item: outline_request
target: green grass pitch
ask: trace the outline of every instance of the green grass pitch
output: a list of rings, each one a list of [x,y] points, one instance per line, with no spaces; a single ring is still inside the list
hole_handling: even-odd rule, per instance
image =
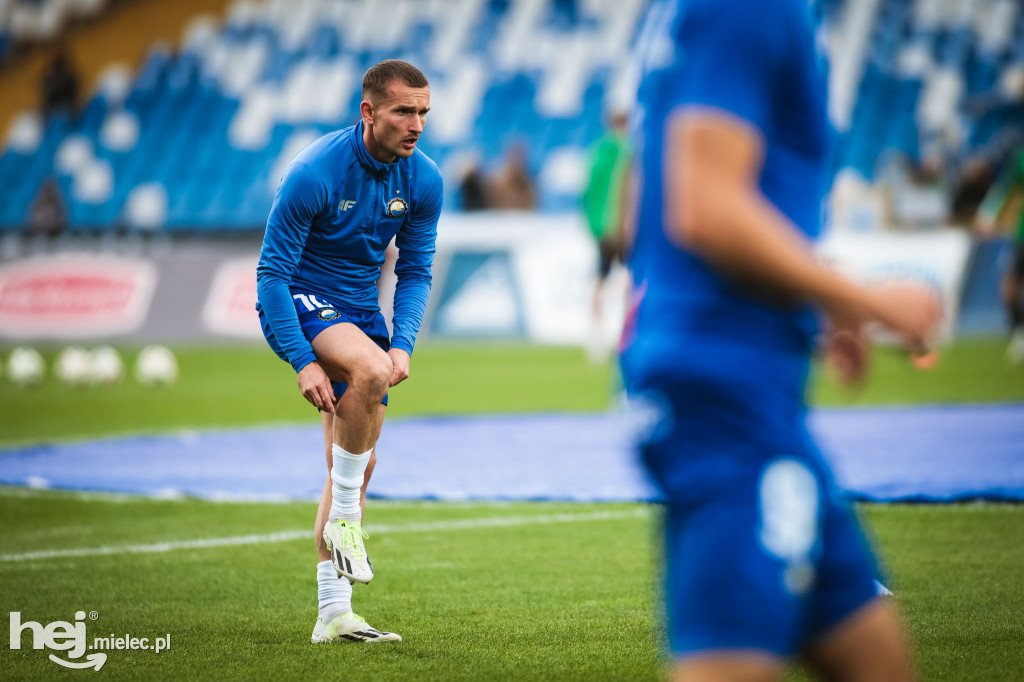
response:
[[[307,642],[315,617],[315,555],[311,543],[314,503],[255,504],[170,500],[0,488],[0,596],[7,611],[21,611],[23,621],[72,621],[76,610],[96,613],[96,620],[85,619],[88,637],[172,635],[170,651],[110,651],[100,675],[117,679],[267,679],[478,680],[656,680],[661,676],[657,605],[657,509],[630,504],[370,502],[366,519],[377,575],[371,587],[356,586],[355,609],[378,627],[400,632],[406,640],[398,645],[314,647]],[[862,505],[889,567],[925,680],[1024,680],[1024,505],[969,504],[965,505]],[[177,349],[182,378],[174,388],[152,391],[127,383],[113,387],[63,389],[51,381],[36,389],[18,389],[0,380],[0,446],[162,430],[317,420],[297,394],[291,370],[260,347],[212,349]],[[412,381],[394,390],[389,417],[476,412],[604,409],[612,398],[616,379],[608,369],[588,366],[577,350],[512,347],[422,347],[414,356]],[[881,353],[874,367],[874,383],[855,395],[818,376],[811,392],[818,404],[851,406],[927,402],[1019,402],[1024,400],[1024,369],[1006,366],[998,340],[958,343],[934,372],[915,372],[898,355]],[[26,631],[21,650],[0,649],[0,678],[47,679],[65,672],[32,645]],[[630,568],[618,574],[603,568],[612,555]]]

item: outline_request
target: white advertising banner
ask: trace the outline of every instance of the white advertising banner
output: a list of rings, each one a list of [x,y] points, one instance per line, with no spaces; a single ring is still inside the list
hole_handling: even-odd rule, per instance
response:
[[[431,333],[454,337],[461,330],[472,336],[504,335],[523,336],[533,342],[559,345],[583,344],[594,339],[595,333],[609,346],[617,339],[626,309],[626,272],[617,267],[604,288],[600,331],[594,329],[591,315],[598,264],[597,246],[576,214],[546,216],[530,213],[507,212],[443,216],[438,231],[438,262],[448,263],[442,277],[434,280]]]
[[[426,328],[440,336],[486,336],[483,330],[492,330],[491,335],[521,335],[534,342],[552,344],[581,344],[593,342],[596,333],[606,343],[617,335],[624,317],[629,279],[623,267],[615,268],[602,293],[603,311],[600,331],[594,329],[591,316],[593,290],[597,268],[597,249],[578,214],[542,215],[513,212],[444,216],[439,224],[438,257],[453,266],[435,281],[432,305],[435,323]],[[944,228],[913,233],[830,231],[819,247],[820,254],[848,276],[866,283],[913,280],[927,283],[942,297],[945,315],[941,335],[947,340],[954,330],[971,241],[962,230]],[[477,263],[474,273],[467,263]],[[509,261],[511,273],[503,269]]]
[[[833,229],[822,242],[819,249],[820,254],[848,276],[864,283],[879,284],[887,282],[910,281],[924,282],[933,288],[942,298],[944,313],[941,334],[943,340],[948,340],[954,331],[971,242],[965,231],[953,228],[944,228],[921,232],[908,233],[874,232],[864,233]]]

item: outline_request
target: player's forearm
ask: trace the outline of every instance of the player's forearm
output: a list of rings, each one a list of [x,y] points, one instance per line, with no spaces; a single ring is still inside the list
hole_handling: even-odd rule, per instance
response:
[[[411,354],[424,316],[432,280],[429,267],[424,270],[417,270],[412,272],[404,271],[398,275],[394,301],[393,329],[392,346],[406,351]]]
[[[717,186],[712,182],[695,182],[683,188],[686,200],[669,227],[675,240],[725,272],[762,285],[768,290],[795,300],[814,302],[830,310],[841,309],[860,315],[870,313],[871,301],[867,290],[845,279],[818,261],[809,243],[788,220],[756,190],[734,185]]]

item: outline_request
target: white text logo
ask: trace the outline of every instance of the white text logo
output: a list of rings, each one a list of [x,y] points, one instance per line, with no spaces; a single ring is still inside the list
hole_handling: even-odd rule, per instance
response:
[[[100,637],[94,638],[91,645],[87,643],[85,611],[76,611],[75,622],[56,621],[44,626],[40,622],[30,621],[22,622],[21,612],[10,612],[10,650],[20,650],[25,631],[31,632],[32,649],[51,649],[57,651],[66,651],[68,661],[53,654],[49,655],[50,660],[64,667],[76,669],[94,668],[97,672],[107,661],[107,654],[101,652],[88,654],[83,661],[73,660],[81,658],[87,649],[94,650],[153,650],[157,653],[170,649],[171,634],[153,639],[133,637],[127,634],[122,637],[111,633],[109,637]],[[99,615],[94,611],[89,614],[89,618],[95,621]]]

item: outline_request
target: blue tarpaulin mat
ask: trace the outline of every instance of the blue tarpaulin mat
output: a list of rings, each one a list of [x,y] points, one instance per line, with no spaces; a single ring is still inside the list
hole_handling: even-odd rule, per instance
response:
[[[387,420],[378,447],[378,463],[369,492],[387,498],[610,500],[648,500],[656,498],[627,442],[624,420],[616,414],[548,414]],[[0,483],[161,495],[180,494],[219,499],[318,499],[327,473],[320,424],[303,426],[189,433],[34,446],[0,451]],[[816,411],[810,421],[841,486],[856,498],[879,501],[949,501],[980,498],[1024,501],[1024,405],[990,405]]]

